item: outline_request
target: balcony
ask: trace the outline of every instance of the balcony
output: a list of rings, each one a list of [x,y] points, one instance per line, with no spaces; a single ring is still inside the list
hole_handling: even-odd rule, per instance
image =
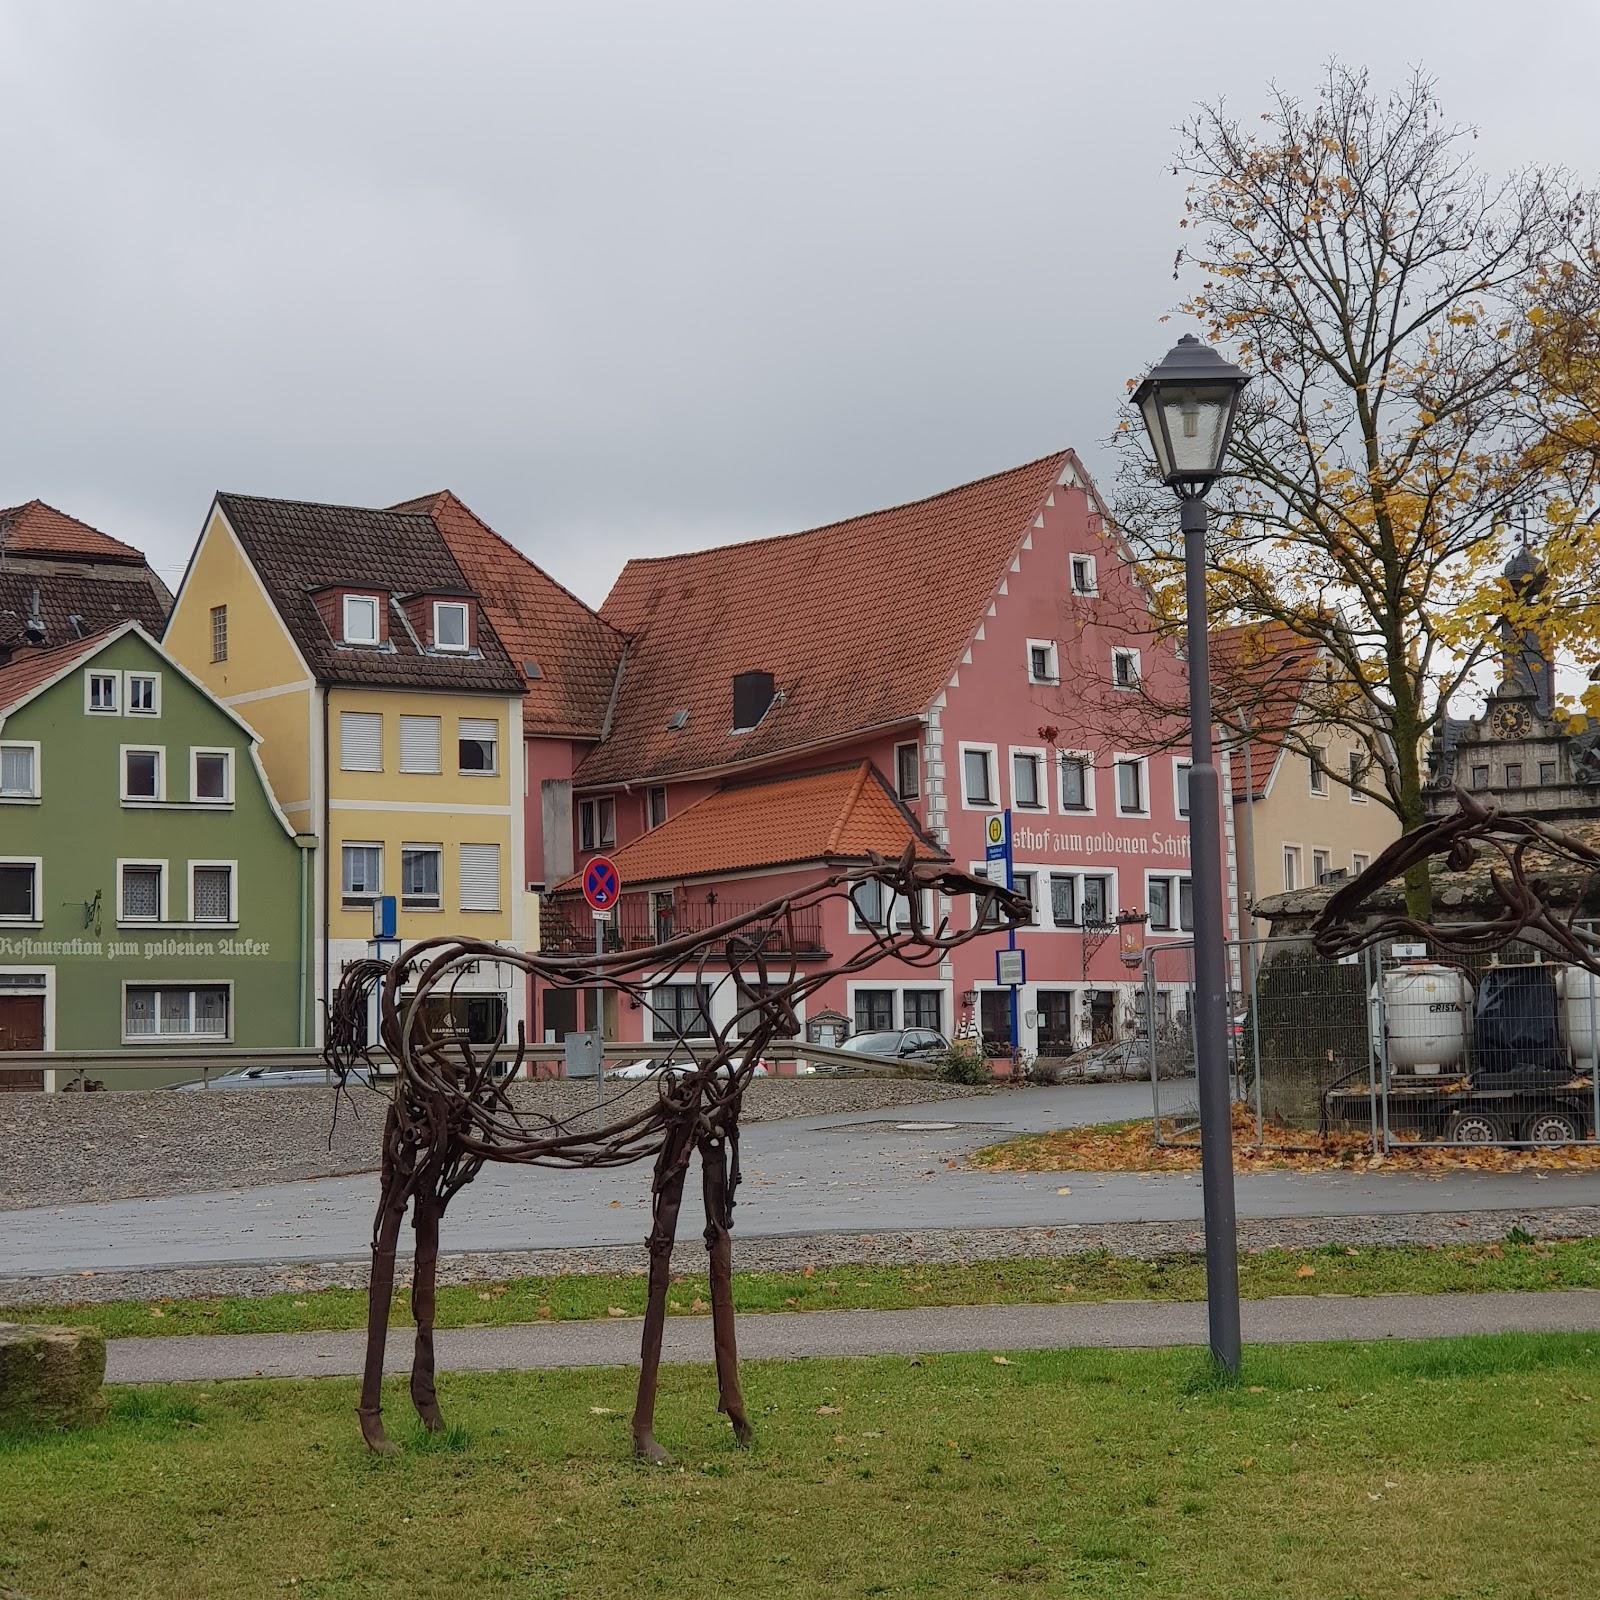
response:
[[[649,906],[643,900],[624,898],[606,926],[605,949],[609,951],[642,950],[688,933],[702,933],[719,924],[745,916],[758,909],[758,904],[718,900],[713,906],[696,899],[667,908]],[[828,955],[822,935],[820,907],[742,928],[742,938],[758,942],[761,954],[805,961],[821,959]],[[545,900],[541,910],[540,952],[549,956],[593,953],[595,918],[582,898],[564,895]]]

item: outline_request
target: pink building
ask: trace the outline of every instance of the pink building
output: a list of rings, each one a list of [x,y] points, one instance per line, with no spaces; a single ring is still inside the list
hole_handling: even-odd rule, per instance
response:
[[[593,926],[568,876],[599,850],[615,856],[625,883],[614,936],[631,941],[705,925],[873,850],[896,856],[910,839],[926,854],[981,869],[985,816],[1009,806],[1018,879],[1035,903],[1021,1003],[1023,1051],[1050,1056],[1131,1031],[1142,996],[1140,971],[1123,960],[1125,943],[1184,937],[1190,922],[1185,758],[1168,726],[1125,748],[1083,734],[1084,687],[1159,678],[1180,697],[1182,665],[1133,620],[1148,614],[1086,472],[1070,450],[926,499],[798,534],[628,564],[597,618],[547,579],[519,645],[542,673],[574,677],[528,725],[529,882],[550,888],[541,919],[546,948],[588,943]],[[1000,1054],[1008,1031],[1007,995],[995,982],[994,940],[972,941],[935,972],[883,965],[809,1001],[808,1031],[834,1013],[853,1031],[880,1027],[977,1028]],[[800,970],[867,938],[842,909],[834,925],[798,931],[787,958]],[[450,541],[464,567],[503,559],[486,539],[463,526]],[[559,1036],[577,1019],[540,994],[530,1012],[542,1037]],[[652,1018],[643,1010],[605,1019],[612,1036],[649,1039]],[[658,1010],[691,1019],[701,996],[661,992]],[[573,853],[559,835],[570,798]],[[960,923],[972,906],[929,908]],[[503,637],[508,625],[492,597],[486,603]],[[473,576],[487,597],[498,589],[480,569]],[[726,986],[710,998],[715,1008],[734,1005]],[[1116,931],[1118,913],[1146,919]],[[498,591],[516,590],[508,562]],[[557,645],[546,613],[560,615]]]

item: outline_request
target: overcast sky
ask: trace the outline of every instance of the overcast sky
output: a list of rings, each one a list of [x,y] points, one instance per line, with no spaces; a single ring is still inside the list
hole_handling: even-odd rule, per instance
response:
[[[1600,7],[1592,0],[1510,6],[1485,0],[1348,0],[1334,12],[1279,0],[1196,3],[824,3],[478,4],[0,0],[0,505],[37,496],[141,546],[174,584],[215,489],[380,505],[448,486],[546,568],[597,604],[626,557],[794,529],[932,492],[1071,443],[1096,466],[1129,377],[1168,345],[1181,184],[1171,173],[1172,127],[1196,98],[1222,93],[1243,114],[1261,109],[1268,80],[1310,92],[1333,46],[1391,81],[1419,62],[1437,76],[1449,113],[1479,125],[1485,166],[1564,160],[1590,178],[1600,171]]]

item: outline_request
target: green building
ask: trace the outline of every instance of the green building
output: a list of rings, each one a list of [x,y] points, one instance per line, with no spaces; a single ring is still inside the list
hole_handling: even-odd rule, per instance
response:
[[[313,840],[297,839],[265,780],[250,726],[180,668],[136,622],[127,622],[69,645],[18,650],[0,664],[0,1087],[54,1088],[64,1071],[5,1071],[5,1051],[121,1051],[125,1059],[215,1049],[285,1049],[313,1041],[306,960]],[[143,1086],[194,1074],[170,1065],[164,1071],[98,1073],[109,1087]]]

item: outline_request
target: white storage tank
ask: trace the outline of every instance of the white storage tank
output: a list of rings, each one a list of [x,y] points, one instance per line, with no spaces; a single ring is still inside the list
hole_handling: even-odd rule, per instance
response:
[[[1416,963],[1387,970],[1383,978],[1382,1024],[1387,1030],[1389,1072],[1433,1076],[1460,1067],[1465,1063],[1472,998],[1469,981],[1461,969],[1437,964]],[[1380,1020],[1374,1017],[1374,1037]]]
[[[1554,975],[1564,1041],[1578,1071],[1593,1071],[1595,1066],[1597,1025],[1600,1021],[1600,977],[1580,966],[1568,965],[1559,968]]]

